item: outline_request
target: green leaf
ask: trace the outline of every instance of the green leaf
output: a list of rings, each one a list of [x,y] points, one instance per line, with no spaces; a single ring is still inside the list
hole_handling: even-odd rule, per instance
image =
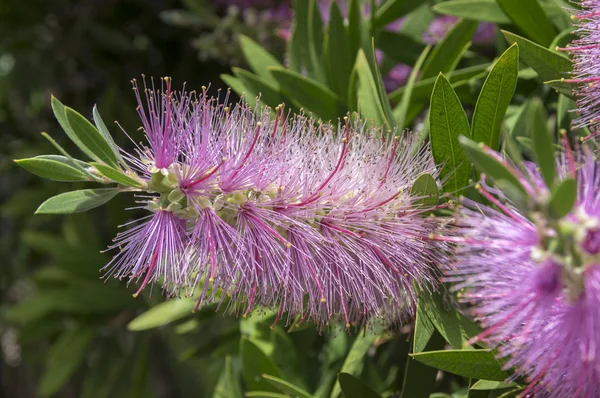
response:
[[[312,66],[311,71],[313,72],[308,76],[321,83],[325,83],[325,73],[322,55],[323,51],[322,49],[324,37],[323,36],[323,23],[319,7],[316,0],[308,0],[308,49]]]
[[[356,57],[357,48],[353,49],[349,37],[341,12],[337,4],[334,0],[331,4],[329,13],[330,19],[327,29],[324,46],[324,57],[329,87],[345,102],[348,97],[347,91],[352,71],[353,63]]]
[[[533,138],[534,153],[543,178],[549,188],[552,188],[556,177],[555,161],[555,149],[549,132],[546,125],[547,121],[547,115],[540,100],[535,97],[530,103],[530,112],[533,113],[531,121],[533,122]]]
[[[132,298],[126,290],[113,288],[96,281],[93,283],[89,283],[78,286],[69,286],[47,291],[33,295],[11,308],[7,313],[6,317],[15,322],[25,324],[48,315],[62,314],[79,315],[94,315],[115,313],[127,309],[134,309],[139,307],[140,303]]]
[[[489,68],[490,64],[486,63],[468,67],[454,71],[446,77],[453,84],[453,88],[457,84],[477,77],[481,75]],[[431,92],[437,79],[437,76],[435,76],[416,82],[413,88],[411,97],[413,101],[428,101],[431,96]],[[389,101],[396,102],[400,101],[406,89],[404,86],[389,94]]]
[[[425,48],[426,46],[421,42],[406,34],[399,32],[384,30],[378,34],[376,41],[376,48],[382,51],[393,60],[399,63],[403,63],[409,65],[414,65]]]
[[[73,375],[83,363],[85,357],[94,337],[94,329],[90,328],[82,328],[65,332],[61,334],[51,347],[46,357],[46,369],[38,385],[38,391],[40,395],[45,397],[50,396],[58,392],[61,388]]]
[[[419,206],[420,205],[428,207],[436,205],[438,201],[439,197],[439,192],[436,180],[428,173],[424,173],[417,178],[413,184],[410,191],[411,196],[417,198],[413,201],[413,205]]]
[[[496,158],[485,151],[482,147],[466,137],[460,137],[459,140],[466,153],[476,166],[477,166],[488,176],[495,180],[496,184],[504,188],[511,186],[519,191],[522,195],[526,196],[527,192],[518,179]]]
[[[502,9],[495,0],[452,0],[435,4],[432,8],[436,13],[453,16],[483,22],[489,22],[499,24],[509,24],[511,21],[504,13]]]
[[[367,354],[368,350],[377,338],[377,336],[373,334],[368,334],[370,335],[357,336],[341,368],[340,372],[349,374],[354,376],[358,376],[363,367],[364,357]],[[330,398],[337,398],[341,391],[339,380],[337,380],[330,395]]]
[[[470,130],[468,121],[459,99],[449,82],[444,76],[440,74],[432,91],[430,114],[430,136],[432,151],[436,164],[442,167],[441,178],[447,177],[444,187],[444,191],[456,193],[460,192],[467,184],[469,179],[470,165],[467,161],[466,156],[458,142],[459,136],[470,136]]]
[[[273,386],[281,392],[297,398],[312,398],[312,395],[301,388],[289,382],[284,380],[267,374],[263,374],[262,377],[266,380]]]
[[[103,175],[113,181],[119,184],[131,187],[140,188],[144,187],[144,185],[141,181],[130,176],[126,174],[121,171],[106,165],[98,163],[92,162],[91,164]]]
[[[87,189],[63,193],[50,198],[39,206],[35,213],[38,214],[63,214],[81,212],[87,211],[103,204],[109,201],[119,193],[120,189],[106,188],[108,189]]]
[[[219,377],[218,381],[213,394],[213,398],[233,398],[242,397],[241,387],[239,382],[237,378],[234,373],[231,358],[228,354],[225,359],[225,366]]]
[[[15,160],[15,162],[26,170],[38,176],[52,180],[65,182],[78,181],[89,181],[89,177],[77,168],[72,166],[70,161],[66,157],[54,155],[43,155],[32,158],[28,158]]]
[[[424,351],[431,338],[436,330],[435,327],[429,318],[424,308],[423,301],[420,294],[419,296],[415,319],[415,326],[413,336],[413,341],[412,352],[416,353]]]
[[[551,215],[557,219],[564,217],[572,210],[577,198],[577,181],[573,178],[567,178],[562,181],[553,188],[549,204]]]
[[[283,102],[283,99],[279,90],[277,81],[274,82],[275,86],[271,83],[254,74],[239,68],[233,67],[232,70],[236,76],[241,82],[248,95],[252,95],[254,97],[260,97],[260,102],[273,108],[277,106]]]
[[[562,95],[574,100],[575,98],[573,91],[576,87],[576,84],[571,82],[562,79],[558,80],[551,80],[543,82],[545,84],[549,86]]]
[[[60,146],[55,140],[46,133],[42,131],[41,135],[51,143],[63,156],[56,156],[55,160],[59,160],[61,158],[65,158],[68,162],[68,164],[78,169],[82,173],[86,175],[92,179],[97,179],[87,171],[88,163],[75,159],[68,154],[65,149]],[[44,155],[47,157],[53,157],[56,155]]]
[[[110,145],[99,131],[87,119],[77,112],[70,108],[65,108],[65,114],[74,134],[78,138],[76,144],[94,160],[105,163],[116,168],[118,167],[117,159]]]
[[[430,56],[424,66],[421,80],[438,75],[440,73],[447,73],[453,69],[460,59],[468,46],[473,35],[477,27],[477,23],[473,21],[463,20],[456,24],[442,41],[435,46]]]
[[[263,378],[264,373],[277,377],[281,377],[280,372],[271,358],[266,355],[259,347],[247,338],[240,339],[240,354],[242,362],[242,374],[247,386],[250,390],[273,391],[278,391],[268,381]]]
[[[244,95],[243,94],[248,92],[248,90],[243,84],[240,79],[237,78],[233,76],[225,74],[221,74],[220,77],[223,82],[240,96]]]
[[[519,64],[519,52],[517,44],[513,44],[509,49],[505,51],[495,64],[487,78],[483,86],[476,105],[473,117],[471,134],[474,142],[483,142],[492,149],[498,150],[500,142],[500,132],[503,120],[517,85]]]
[[[365,118],[372,119],[379,124],[386,124],[390,128],[394,126],[393,117],[390,110],[388,115],[387,109],[389,104],[386,96],[385,100],[385,104],[380,97],[376,78],[372,71],[366,56],[363,50],[359,50],[356,61],[355,68],[355,72],[358,79],[356,92],[357,108]]]
[[[566,57],[548,49],[522,37],[506,31],[501,31],[509,43],[517,43],[519,47],[520,59],[537,72],[539,79],[543,82],[554,80],[559,80],[569,74],[572,69],[571,61]],[[566,90],[565,94],[570,96],[570,90]]]
[[[374,16],[374,24],[373,28],[376,30],[383,29],[388,24],[395,21],[408,14],[423,4],[423,0],[391,0],[385,2],[379,7],[376,10]]]
[[[417,79],[417,77],[426,58],[430,51],[431,47],[427,46],[423,51],[414,65],[411,72],[405,87],[402,98],[396,109],[394,109],[394,118],[397,122],[398,127],[400,131],[406,127],[406,118],[411,100],[413,88]]]
[[[283,92],[297,103],[299,107],[303,107],[321,118],[325,121],[334,120],[346,113],[346,109],[335,94],[325,86],[298,73],[282,68],[270,68],[271,72],[280,85]]]
[[[345,398],[380,398],[380,395],[378,394],[355,377],[347,373],[338,373],[338,381],[340,385]]]
[[[406,362],[402,386],[402,390],[400,396],[404,398],[419,397],[429,397],[432,392],[436,390],[437,369],[431,367],[414,360],[409,357]],[[424,351],[440,350],[444,348],[445,342],[441,335],[437,331],[433,330],[430,338],[424,347]],[[417,337],[415,328],[415,346]]]
[[[52,107],[56,117],[63,129],[74,143],[86,154],[95,161],[106,163],[114,167],[118,167],[116,158],[110,145],[99,131],[83,116],[70,108],[66,107],[54,97],[52,97]]]
[[[466,343],[469,339],[478,335],[481,331],[475,323],[458,312],[451,302],[452,298],[448,293],[442,292],[431,292],[433,293],[422,292],[419,296],[419,308],[422,313],[450,345],[453,349],[459,349],[468,347]],[[420,347],[415,347],[414,353],[424,350]]]
[[[250,391],[245,393],[245,397],[266,398],[290,398],[290,396],[286,394],[264,391]]]
[[[273,85],[277,85],[276,79],[272,76],[268,68],[271,67],[282,67],[281,63],[272,55],[260,45],[247,36],[242,34],[239,37],[240,46],[247,62],[250,67],[254,72],[257,75],[268,84]]]
[[[102,135],[106,141],[109,145],[116,159],[120,164],[124,165],[126,164],[123,160],[119,152],[119,148],[114,141],[113,138],[100,115],[96,105],[94,105],[93,110],[93,119],[97,129]]]
[[[195,300],[190,298],[181,299],[173,298],[157,305],[151,308],[131,321],[127,326],[128,330],[133,331],[142,331],[163,326],[192,315],[192,311],[196,304]]]
[[[499,381],[483,380],[479,380],[470,387],[471,390],[492,390],[509,388],[519,386],[515,382],[505,383],[507,382]]]
[[[410,354],[411,357],[424,364],[434,367],[443,371],[465,377],[498,381],[502,381],[508,378],[508,374],[503,370],[501,365],[490,350],[443,350],[439,351],[432,351],[413,354]]]
[[[496,0],[504,12],[517,27],[536,42],[546,47],[551,44],[556,34],[552,23],[541,6],[538,0],[529,0],[525,1],[519,0]]]

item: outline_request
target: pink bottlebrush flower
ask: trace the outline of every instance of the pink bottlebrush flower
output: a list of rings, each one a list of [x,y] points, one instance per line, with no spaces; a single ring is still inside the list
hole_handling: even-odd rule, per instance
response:
[[[104,267],[108,276],[112,275],[118,278],[126,278],[137,281],[142,281],[140,288],[133,296],[138,295],[148,283],[160,281],[163,285],[164,290],[169,291],[177,290],[176,286],[184,282],[182,278],[181,266],[188,243],[188,237],[185,221],[175,216],[172,212],[160,209],[156,211],[153,215],[149,216],[140,224],[135,226],[124,232],[118,234],[113,245],[108,249],[118,249],[119,253]]]
[[[499,356],[506,359],[505,368],[513,368],[530,383],[523,396],[560,397],[600,397],[600,347],[598,343],[600,324],[600,260],[598,256],[597,232],[600,225],[600,165],[591,152],[584,151],[576,164],[569,149],[561,158],[559,168],[561,179],[575,174],[578,182],[578,198],[574,210],[555,225],[535,215],[533,223],[504,201],[502,192],[487,187],[484,183],[478,184],[478,189],[497,209],[465,200],[458,214],[457,229],[459,247],[456,253],[456,262],[445,269],[446,281],[452,282],[461,300],[469,304],[473,315],[485,329],[474,341],[482,341],[498,349]],[[547,197],[549,192],[535,168],[529,166],[525,175],[513,168],[519,179],[529,184],[525,188],[539,198]],[[551,242],[569,245],[564,239],[572,239],[574,254],[554,251],[559,246]]]
[[[578,117],[574,122],[573,128],[591,127],[595,131],[600,120],[600,70],[598,66],[600,62],[600,0],[585,0],[577,2],[582,10],[572,10],[572,19],[577,21],[575,33],[580,37],[565,48],[556,48],[560,50],[565,51],[571,54],[573,58],[573,66],[572,77],[563,81],[577,84],[574,94],[577,98],[577,111]]]
[[[347,325],[380,319],[388,323],[403,321],[413,313],[415,300],[414,282],[426,289],[435,286],[434,262],[444,258],[444,243],[426,239],[440,225],[435,219],[422,216],[434,208],[414,203],[417,198],[409,192],[414,182],[423,173],[437,174],[430,152],[410,135],[392,138],[381,128],[367,126],[366,122],[347,118],[340,124],[320,124],[302,115],[287,117],[284,108],[253,110],[243,103],[231,107],[205,94],[181,93],[176,96],[154,91],[150,103],[168,98],[171,115],[162,123],[178,127],[169,136],[178,152],[170,166],[161,168],[147,159],[141,162],[127,156],[136,169],[147,167],[141,176],[146,179],[147,190],[156,194],[145,199],[146,208],[155,213],[150,220],[119,236],[115,245],[122,249],[108,267],[116,276],[143,280],[140,290],[150,281],[159,280],[170,294],[182,291],[190,295],[200,294],[198,305],[226,300],[231,311],[246,314],[259,305],[278,310],[278,320],[285,311],[290,319],[299,316],[324,326],[339,318]]]

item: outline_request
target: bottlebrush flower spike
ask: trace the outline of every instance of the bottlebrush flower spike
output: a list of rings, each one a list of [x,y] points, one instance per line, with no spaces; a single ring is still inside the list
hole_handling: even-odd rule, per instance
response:
[[[593,153],[584,150],[576,160],[568,148],[560,159],[559,171],[562,178],[576,176],[578,184],[577,203],[569,215],[554,221],[546,218],[536,209],[528,219],[504,200],[502,192],[480,183],[476,187],[496,208],[464,200],[458,215],[456,261],[445,269],[446,280],[453,283],[460,299],[469,304],[472,314],[485,330],[472,341],[482,341],[498,349],[499,356],[506,358],[505,369],[515,368],[518,375],[524,376],[530,385],[521,397],[595,397],[600,396],[600,297],[600,239],[600,164]],[[530,181],[526,189],[537,198],[548,198],[549,192],[534,167],[527,167],[527,172],[517,176],[520,181]]]
[[[430,152],[410,136],[389,138],[389,132],[348,117],[336,124],[317,123],[304,115],[286,116],[283,106],[254,110],[241,103],[231,107],[206,93],[173,93],[167,80],[162,91],[147,87],[141,97],[134,85],[149,147],[138,147],[136,155],[125,156],[151,194],[141,198],[142,206],[154,213],[149,220],[119,235],[113,247],[121,250],[106,268],[109,274],[141,282],[140,291],[150,282],[161,281],[167,294],[185,294],[198,297],[198,307],[211,302],[227,303],[232,312],[247,314],[259,305],[274,308],[278,313],[277,320],[285,313],[325,325],[338,318],[348,325],[378,318],[387,323],[402,321],[414,311],[415,294],[413,282],[425,288],[435,285],[434,262],[444,258],[444,243],[426,239],[440,225],[434,218],[425,217],[434,207],[419,204],[410,187],[424,173],[437,174]],[[149,103],[143,112],[142,97]]]
[[[595,132],[600,121],[600,12],[600,0],[585,0],[577,2],[581,9],[579,10],[573,9],[571,18],[576,22],[576,34],[580,37],[566,47],[557,49],[570,53],[573,57],[573,70],[571,79],[562,79],[566,82],[577,83],[577,88],[573,91],[577,98],[577,112],[579,117],[574,123],[574,128],[580,128],[588,126]]]

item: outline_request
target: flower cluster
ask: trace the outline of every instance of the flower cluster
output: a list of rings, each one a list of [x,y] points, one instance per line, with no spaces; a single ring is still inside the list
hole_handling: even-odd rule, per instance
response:
[[[415,299],[414,282],[425,288],[434,284],[433,261],[443,258],[443,247],[426,239],[439,225],[434,219],[425,216],[433,209],[410,192],[414,181],[424,173],[437,174],[430,152],[409,135],[391,138],[389,131],[367,126],[366,122],[346,117],[336,124],[320,124],[302,115],[286,116],[283,106],[254,110],[243,103],[228,107],[227,99],[209,98],[205,90],[200,94],[171,91],[169,79],[163,79],[160,87],[134,88],[148,146],[138,146],[135,155],[124,155],[149,194],[141,197],[141,205],[151,213],[138,224],[117,236],[113,248],[120,250],[106,267],[108,274],[141,282],[138,293],[150,282],[160,282],[168,294],[185,294],[199,297],[198,306],[211,302],[226,303],[232,312],[246,314],[258,305],[277,309],[279,315],[299,316],[323,325],[339,318],[348,325],[378,318],[387,323],[401,321],[413,311]]]
[[[579,117],[575,122],[574,128],[579,128],[589,126],[595,130],[600,121],[598,111],[600,104],[600,21],[600,0],[585,0],[579,2],[580,10],[573,10],[572,19],[577,21],[576,33],[579,37],[566,48],[559,49],[568,52],[573,56],[573,70],[571,79],[563,79],[563,81],[578,84],[574,92],[577,98],[577,113]]]
[[[576,178],[578,186],[576,205],[568,215],[554,221],[543,215],[543,209],[533,210],[527,217],[505,200],[501,191],[488,187],[483,180],[477,187],[494,208],[465,199],[458,215],[456,263],[449,265],[446,270],[446,281],[452,282],[461,300],[469,304],[473,315],[485,329],[474,341],[483,341],[498,349],[499,357],[506,357],[505,368],[515,368],[530,384],[523,396],[580,397],[600,397],[600,347],[597,342],[600,325],[600,200],[600,163],[592,152],[584,149],[576,160],[568,147],[558,164],[561,178]],[[533,164],[528,164],[524,171],[505,162],[506,168],[520,180],[531,198],[537,198],[538,203],[546,203],[550,193]],[[496,158],[500,155],[487,150]]]

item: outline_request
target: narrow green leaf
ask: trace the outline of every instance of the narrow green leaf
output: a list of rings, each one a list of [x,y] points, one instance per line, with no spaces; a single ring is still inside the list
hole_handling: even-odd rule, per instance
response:
[[[51,347],[46,357],[46,369],[38,385],[38,391],[40,395],[46,397],[57,393],[72,376],[82,364],[94,337],[94,329],[90,328],[82,328],[64,332],[60,336]]]
[[[126,165],[121,156],[119,152],[119,149],[100,115],[96,105],[94,105],[93,110],[93,119],[97,129],[102,135],[106,141],[109,145],[116,160],[122,165]]]
[[[380,98],[375,75],[374,76],[366,56],[363,50],[359,50],[356,61],[355,68],[355,72],[358,79],[357,83],[358,87],[356,91],[357,109],[365,118],[372,119],[379,124],[387,124],[390,129],[394,124],[390,119],[386,111],[385,105]],[[385,100],[387,101],[387,96]]]
[[[163,326],[179,320],[183,318],[191,316],[196,303],[195,299],[187,298],[183,299],[173,298],[157,305],[147,310],[147,311],[133,319],[127,326],[128,330],[133,331],[143,331]]]
[[[72,109],[67,107],[65,110],[65,116],[72,130],[73,136],[77,138],[70,137],[79,148],[94,160],[107,164],[113,167],[118,168],[117,160],[110,145],[99,131],[87,119],[77,112]]]
[[[468,347],[467,341],[481,332],[475,323],[458,312],[451,302],[452,298],[446,292],[431,292],[433,293],[422,292],[419,296],[419,305],[421,312],[450,345],[453,349],[460,349]],[[414,352],[422,351],[421,347],[415,347]]]
[[[500,132],[503,120],[517,85],[519,64],[519,52],[517,44],[513,44],[497,61],[486,79],[478,99],[473,116],[472,127],[472,137],[475,142],[482,142],[492,149],[498,150],[500,142]]]
[[[356,55],[356,50],[353,51],[348,35],[347,29],[344,24],[344,20],[336,1],[331,2],[329,14],[330,18],[325,38],[324,51],[324,57],[329,87],[345,102],[348,97],[347,92],[353,65]]]
[[[393,60],[399,63],[403,63],[409,65],[414,65],[425,48],[426,46],[420,41],[406,34],[399,32],[384,30],[380,32],[376,38],[376,48],[382,51]]]
[[[308,24],[307,28],[308,36],[308,49],[312,66],[312,67],[308,76],[321,83],[325,83],[325,73],[322,55],[323,51],[322,49],[324,37],[323,24],[317,0],[308,0]]]
[[[282,91],[296,102],[298,106],[306,109],[325,120],[333,120],[344,115],[347,112],[343,105],[335,94],[325,86],[298,73],[282,68],[270,68],[271,72],[280,85]]]
[[[264,398],[290,398],[289,395],[285,394],[278,393],[265,391],[250,391],[245,393],[245,397]]]
[[[533,122],[532,136],[535,156],[542,175],[548,187],[552,189],[556,177],[555,154],[555,149],[549,132],[547,126],[547,115],[540,100],[535,97],[530,103],[530,110],[533,114],[529,122]]]
[[[483,75],[490,65],[486,63],[459,69],[452,72],[447,76],[448,80],[452,83],[453,87],[457,84]],[[437,79],[437,75],[423,80],[417,81],[414,85],[411,97],[413,101],[428,101],[431,96],[431,92]],[[403,86],[389,94],[389,101],[396,102],[400,101],[404,94],[406,88]]]
[[[240,96],[241,96],[245,93],[249,91],[248,90],[243,84],[240,79],[237,78],[233,76],[225,74],[221,74],[220,77],[223,82]]]
[[[573,91],[576,87],[576,84],[564,80],[563,78],[559,80],[554,80],[544,81],[543,83],[553,88],[557,92],[569,98],[574,100],[575,98]]]
[[[505,383],[507,382],[499,381],[483,380],[479,380],[470,387],[471,390],[492,390],[509,388],[519,386],[515,382]]]
[[[345,398],[380,398],[380,395],[378,394],[355,377],[347,373],[338,373],[338,380]]]
[[[277,389],[271,385],[268,381],[263,378],[264,373],[277,377],[281,376],[280,372],[271,358],[266,355],[259,347],[247,338],[240,339],[240,354],[242,362],[242,374],[248,388],[251,390],[272,391],[276,393]]]
[[[95,208],[109,201],[119,193],[120,189],[105,188],[107,189],[87,189],[63,193],[50,198],[39,206],[35,213],[38,214],[62,214],[82,212]]]
[[[393,1],[386,1],[379,7],[377,9],[374,15],[374,24],[373,28],[376,30],[383,29],[388,24],[395,21],[408,14],[423,4],[422,0],[397,0]]]
[[[470,136],[470,130],[468,121],[459,99],[449,82],[441,73],[436,82],[432,93],[430,113],[430,137],[433,155],[437,165],[442,165],[441,178],[447,177],[444,187],[445,191],[457,194],[467,185],[469,179],[470,165],[467,161],[466,156],[458,142],[459,136]]]
[[[556,34],[552,23],[541,6],[538,0],[529,0],[525,1],[519,0],[497,0],[498,4],[514,24],[529,37],[541,45],[546,47],[551,44]]]
[[[429,318],[424,307],[423,301],[420,294],[418,299],[415,320],[415,326],[413,336],[413,341],[412,352],[416,353],[424,351],[431,338],[436,330],[435,327]]]
[[[364,357],[373,343],[377,339],[377,335],[369,334],[371,335],[357,336],[341,368],[340,372],[349,374],[354,376],[358,376],[363,367]],[[335,384],[329,398],[338,398],[341,391],[341,387],[338,379]]]
[[[400,397],[404,398],[421,397],[431,397],[431,395],[436,389],[437,369],[421,363],[409,357],[406,362],[401,392]],[[433,330],[431,337],[423,348],[423,351],[430,351],[443,349],[445,344],[443,337],[437,331]],[[415,342],[417,338],[417,331],[415,328]]]
[[[274,108],[283,102],[283,99],[279,90],[277,80],[275,83],[271,83],[256,75],[240,68],[233,67],[232,70],[236,76],[241,82],[248,95],[252,95],[254,97],[260,97],[260,103]]]
[[[131,187],[141,188],[145,185],[141,181],[130,176],[119,170],[113,168],[109,166],[103,164],[92,162],[91,164],[103,175],[113,181],[119,184]]]
[[[513,187],[522,195],[526,197],[527,193],[518,179],[497,159],[493,156],[487,153],[482,147],[466,137],[460,137],[459,140],[461,145],[469,157],[477,167],[479,167],[485,174],[493,179],[497,185],[504,187],[502,188]]]
[[[436,180],[428,173],[424,173],[417,178],[413,184],[410,190],[411,197],[417,198],[413,201],[413,205],[418,206],[420,205],[429,207],[437,204],[439,197],[439,191]]]
[[[266,374],[264,374],[261,376],[277,389],[281,392],[297,398],[312,398],[312,395],[301,388],[285,380]]]
[[[421,79],[425,79],[436,76],[440,73],[447,73],[453,69],[464,52],[466,46],[468,46],[473,35],[477,27],[477,23],[473,21],[462,20],[454,26],[443,40],[435,46],[430,56],[424,66]]]
[[[435,4],[432,8],[436,13],[453,16],[483,22],[489,22],[499,24],[509,24],[511,21],[506,15],[496,1],[497,0],[451,0]]]
[[[460,376],[497,381],[502,381],[508,378],[508,374],[502,370],[502,366],[494,356],[490,350],[442,350],[440,351],[433,351],[411,354],[411,357],[424,364],[434,367],[443,371],[455,374]]]
[[[88,176],[80,171],[78,168],[73,167],[68,159],[62,156],[50,155],[43,155],[32,158],[28,158],[15,160],[15,162],[26,170],[38,176],[56,181],[70,182],[71,181],[89,181]]]
[[[537,72],[539,79],[543,82],[555,80],[559,80],[567,76],[572,71],[572,65],[570,60],[566,57],[537,44],[527,39],[506,31],[501,31],[510,44],[517,43],[519,47],[519,54],[521,60]],[[567,89],[566,95],[571,95]]]
[[[411,102],[412,92],[419,73],[424,62],[431,48],[428,45],[423,51],[414,65],[411,72],[405,87],[402,98],[396,109],[394,109],[394,117],[401,132],[406,126],[406,118],[409,106]]]
[[[551,215],[557,219],[564,217],[572,210],[577,198],[577,181],[573,178],[567,178],[556,185],[553,189],[549,204]]]
[[[242,395],[240,383],[234,373],[231,358],[228,354],[225,359],[225,366],[218,379],[217,384],[214,391],[213,398],[240,398],[244,395]]]
[[[246,35],[240,35],[239,38],[241,48],[245,58],[253,72],[269,84],[272,85],[277,85],[277,82],[268,69],[270,67],[282,67],[281,63],[272,55],[260,45]]]

